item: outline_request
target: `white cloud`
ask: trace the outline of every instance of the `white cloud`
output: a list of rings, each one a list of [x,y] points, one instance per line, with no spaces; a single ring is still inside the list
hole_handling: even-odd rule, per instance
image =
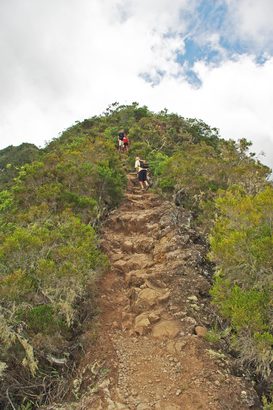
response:
[[[174,61],[176,51],[183,48],[183,43],[178,34],[170,37],[164,36],[171,28],[180,31],[186,28],[179,11],[189,4],[189,0],[174,0],[170,6],[166,0],[156,1],[111,1],[65,0],[46,2],[39,0],[11,0],[0,4],[0,21],[3,35],[0,44],[0,50],[3,64],[0,70],[1,147],[26,140],[41,143],[45,140],[56,135],[56,131],[62,129],[75,120],[98,112],[111,102],[123,98],[129,94],[134,98],[134,85],[146,87],[137,76],[144,71],[156,76],[157,70],[177,73],[179,66]],[[119,17],[123,15],[123,23]]]
[[[272,39],[273,31],[273,4],[272,0],[226,0],[228,6],[233,35],[237,35],[239,39],[249,42],[258,49],[265,48],[273,51]]]
[[[163,80],[160,85],[154,88],[151,94],[148,89],[140,101],[148,103],[155,110],[159,110],[165,107],[186,117],[201,118],[210,125],[220,129],[220,134],[227,139],[231,138],[236,140],[240,138],[246,138],[254,143],[252,151],[257,153],[262,162],[272,167],[273,163],[273,119],[271,114],[273,103],[273,84],[271,80],[273,69],[273,57],[262,66],[255,63],[254,57],[245,55],[235,61],[227,61],[218,66],[210,65],[203,62],[196,63],[194,68],[203,83],[199,89],[194,89],[182,79],[178,80],[170,77]],[[259,155],[264,150],[265,157]]]
[[[254,56],[248,56],[244,55],[235,61],[227,61],[217,67],[211,67],[201,62],[197,63],[195,68],[203,84],[201,88],[195,92],[195,100],[191,99],[193,112],[194,108],[200,115],[205,120],[210,124],[219,127],[223,136],[227,138],[246,138],[252,141],[254,150],[258,153],[265,150],[266,157],[262,161],[273,167],[273,121],[271,113],[271,108],[273,104],[273,85],[272,81],[273,65],[273,57],[262,66],[256,64]]]
[[[218,67],[207,65],[201,60],[194,68],[202,80],[202,87],[194,90],[182,77],[183,69],[176,61],[177,51],[183,51],[184,45],[183,39],[187,31],[189,16],[193,14],[197,2],[186,0],[152,0],[148,1],[140,0],[62,0],[45,2],[41,0],[2,0],[0,7],[0,20],[2,32],[0,47],[2,62],[0,70],[0,112],[0,148],[25,141],[33,142],[39,145],[55,136],[74,122],[102,112],[109,103],[116,101],[123,103],[138,101],[154,110],[159,110],[165,107],[182,115],[201,118],[213,126],[218,126],[225,137],[249,137],[254,139],[257,151],[264,150],[271,153],[271,160],[267,159],[273,166],[273,122],[270,111],[273,100],[272,70],[273,63],[271,58],[262,66],[256,66],[253,56],[244,56],[234,61],[225,61]],[[159,84],[153,87],[141,78],[139,74],[148,73],[155,82],[159,71],[166,73]],[[211,43],[219,45],[219,37],[214,32],[209,39]]]

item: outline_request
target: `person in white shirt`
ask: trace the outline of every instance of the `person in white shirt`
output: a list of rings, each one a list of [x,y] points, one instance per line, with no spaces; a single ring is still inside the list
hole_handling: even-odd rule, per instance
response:
[[[137,172],[139,182],[142,190],[148,189],[149,188],[149,184],[147,180],[147,169],[143,166],[144,161],[139,158],[141,157],[136,157],[135,160],[135,168]]]

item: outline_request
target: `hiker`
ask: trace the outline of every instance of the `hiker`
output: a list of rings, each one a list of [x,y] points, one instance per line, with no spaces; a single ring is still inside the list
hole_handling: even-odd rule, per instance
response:
[[[127,151],[128,153],[129,144],[129,140],[126,134],[124,134],[123,141],[123,147],[124,151]]]
[[[140,157],[136,157],[135,160],[135,168],[137,172],[139,182],[142,190],[148,189],[149,188],[149,184],[147,180],[147,169],[148,167],[145,161],[141,160]]]
[[[125,134],[124,130],[120,130],[122,131],[119,131],[118,138],[118,147],[119,151],[123,151],[124,147],[124,143],[123,140],[125,136]]]

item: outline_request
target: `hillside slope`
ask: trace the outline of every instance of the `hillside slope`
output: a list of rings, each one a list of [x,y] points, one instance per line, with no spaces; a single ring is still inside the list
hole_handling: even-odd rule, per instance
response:
[[[13,178],[17,177],[20,167],[24,164],[30,163],[36,159],[37,161],[42,152],[34,144],[24,143],[18,146],[9,146],[1,150],[0,151],[0,190],[4,189],[8,186],[12,185]]]
[[[209,328],[205,340],[215,342],[210,347],[230,353],[231,374],[242,375],[253,383],[268,410],[272,393],[273,345],[273,264],[273,184],[268,178],[270,171],[249,151],[251,144],[245,139],[237,141],[221,139],[217,129],[210,127],[201,120],[189,119],[163,111],[154,113],[136,103],[126,106],[114,103],[100,116],[87,119],[69,128],[39,153],[22,166],[6,166],[5,171],[12,171],[0,195],[0,407],[7,410],[12,406],[31,410],[75,397],[80,399],[86,388],[97,388],[99,375],[112,372],[111,386],[117,376],[111,366],[100,361],[102,348],[108,339],[109,364],[116,354],[110,336],[113,327],[103,327],[109,316],[99,316],[98,308],[107,313],[108,284],[115,278],[114,290],[124,289],[119,303],[112,291],[109,307],[116,306],[117,316],[110,315],[118,341],[126,352],[131,340],[126,334],[154,346],[155,340],[149,336],[162,321],[171,321],[178,333],[177,338],[184,337],[180,354],[189,353],[201,375],[190,373],[190,363],[186,365],[185,376],[192,385],[195,378],[209,390],[201,390],[206,406],[210,397],[213,405],[223,405],[221,388],[211,387],[207,380],[214,386],[213,370],[219,370],[209,356],[214,354],[202,338],[194,336],[196,324]],[[119,209],[126,189],[126,174],[134,169],[134,160],[137,155],[149,161],[155,197],[149,193],[143,198],[136,192],[127,192],[125,200]],[[256,405],[254,392],[237,379],[224,374],[223,380],[215,380],[216,386],[227,378],[235,387],[235,405]],[[130,139],[129,153],[121,153],[116,149],[118,132],[122,126]],[[173,381],[174,405],[186,398],[188,389],[177,385],[179,377]],[[147,304],[138,306],[138,298],[144,294],[152,296],[151,307],[155,306],[156,313],[147,317]],[[110,269],[106,253],[113,270],[100,289],[96,290],[98,279]],[[128,393],[124,381],[122,401],[130,396],[130,389],[136,381],[128,375]],[[159,339],[160,353],[167,354],[164,340]],[[170,356],[170,363],[181,362],[176,356]],[[158,405],[150,389],[149,400]],[[115,400],[115,388],[111,387],[111,398]],[[122,359],[125,367],[129,365],[125,354]],[[89,359],[84,356],[86,351],[93,352]],[[129,342],[123,346],[122,335]],[[134,271],[135,275],[128,279],[129,272]],[[143,271],[152,277],[144,279]],[[230,368],[225,362],[219,367]],[[121,333],[128,324],[128,332]],[[95,378],[87,379],[90,372]],[[105,240],[100,243],[101,233]],[[83,365],[78,367],[83,357]]]
[[[122,205],[110,215],[103,227],[102,246],[110,259],[112,268],[102,279],[99,287],[100,303],[99,327],[96,343],[91,345],[82,363],[78,376],[74,381],[74,386],[85,387],[87,392],[79,403],[65,405],[63,408],[102,410],[120,409],[127,410],[185,410],[208,409],[214,410],[255,409],[260,408],[258,398],[250,383],[243,379],[232,374],[233,358],[220,350],[214,350],[208,341],[204,339],[205,326],[209,326],[211,312],[208,301],[208,292],[210,285],[206,277],[208,273],[204,261],[206,250],[204,246],[198,242],[198,235],[191,227],[191,212],[179,209],[151,192],[140,192],[139,187],[134,187],[135,176],[131,174],[128,191]],[[85,344],[92,333],[85,335]]]

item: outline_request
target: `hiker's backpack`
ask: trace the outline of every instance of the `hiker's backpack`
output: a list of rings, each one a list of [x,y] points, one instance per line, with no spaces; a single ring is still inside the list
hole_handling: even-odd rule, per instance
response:
[[[119,136],[119,140],[123,140],[124,136],[125,136],[124,133],[125,132],[120,132],[118,138]]]
[[[140,167],[144,169],[148,169],[149,168],[149,164],[146,162],[142,160],[140,160]]]

